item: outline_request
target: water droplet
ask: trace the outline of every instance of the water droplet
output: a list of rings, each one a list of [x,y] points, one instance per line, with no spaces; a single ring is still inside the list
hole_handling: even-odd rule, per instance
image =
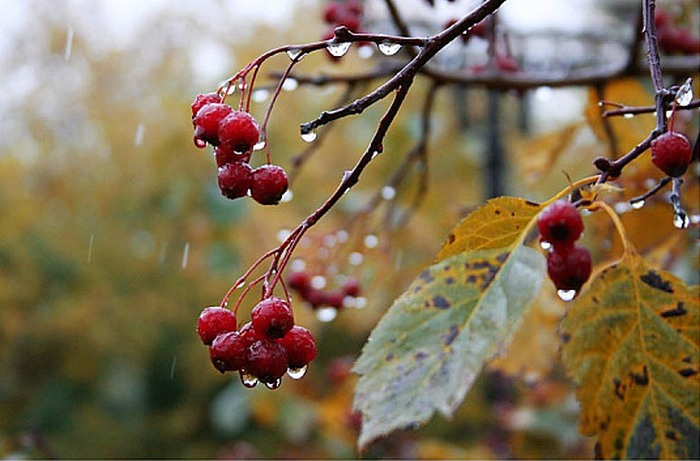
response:
[[[265,148],[266,146],[266,140],[264,139],[262,139],[252,147],[254,151],[259,151]]]
[[[571,301],[575,298],[577,294],[577,290],[559,290],[558,289],[557,294],[563,301]]]
[[[327,281],[325,277],[321,275],[317,275],[313,277],[312,278],[310,282],[311,286],[311,287],[315,289],[320,290],[325,288],[327,284]]]
[[[333,56],[337,57],[341,57],[347,53],[351,45],[351,42],[341,42],[339,43],[333,43],[328,45],[327,48],[328,52]]]
[[[244,371],[240,371],[240,378],[243,385],[248,388],[252,388],[256,386],[259,382],[258,378]]]
[[[635,117],[635,114],[629,113],[625,113],[623,116],[623,118],[627,119],[631,119]]]
[[[231,95],[235,93],[236,92],[238,88],[238,84],[236,83],[230,82],[227,90],[226,91],[227,95]]]
[[[282,90],[287,91],[293,91],[297,89],[299,85],[298,81],[296,79],[288,77],[289,78],[286,78],[282,85]]]
[[[671,117],[673,115],[673,111],[671,110],[667,110],[666,113],[666,117],[667,119]]]
[[[289,368],[287,371],[288,376],[293,379],[297,380],[302,378],[306,373],[308,369],[308,367],[309,366],[305,365],[299,368]]]
[[[241,91],[245,91],[247,88],[247,83],[244,81],[240,81],[237,86]]]
[[[638,209],[636,210],[643,208],[645,204],[645,200],[643,199],[634,199],[630,201],[630,206],[635,209]]]
[[[302,52],[302,50],[298,48],[290,48],[287,52],[288,57],[292,60],[296,60],[294,59],[300,60],[299,57]]]
[[[387,201],[392,200],[396,197],[396,191],[393,187],[389,186],[384,186],[381,190],[380,195],[381,193],[382,198]]]
[[[541,240],[540,242],[540,246],[543,250],[548,251],[552,248],[552,244],[551,243],[547,241]]]
[[[692,101],[694,97],[692,86],[692,79],[688,78],[678,90],[675,96],[675,100],[677,104],[681,106],[685,106],[689,105]]]
[[[303,132],[301,133],[301,137],[304,142],[310,143],[316,140],[317,136],[317,135],[314,131],[310,131],[305,133]]]
[[[133,143],[134,143],[134,146],[141,146],[143,143],[144,135],[145,131],[145,127],[143,123],[139,123],[136,130]]]
[[[72,49],[74,37],[74,31],[72,27],[69,27],[67,31],[65,47],[64,48],[64,61],[66,61],[67,62],[70,58],[72,54]]]
[[[318,320],[325,323],[333,321],[337,316],[337,310],[332,307],[323,307],[316,310],[316,316]]]
[[[342,181],[346,181],[351,175],[353,173],[349,170],[345,170],[343,173]]]
[[[237,289],[235,290],[242,288],[245,284],[246,283],[245,280],[241,280],[235,285],[234,289]]]
[[[365,247],[370,248],[376,248],[379,242],[378,237],[374,235],[370,234],[364,238],[364,243]]]
[[[690,224],[690,220],[688,216],[684,211],[680,211],[674,215],[673,223],[676,228],[680,229],[684,229],[688,228]]]
[[[397,54],[401,48],[401,45],[390,41],[385,41],[376,45],[381,53],[387,56],[391,56]]]
[[[273,390],[279,388],[281,384],[282,380],[281,378],[277,378],[277,379],[270,381],[265,381],[264,383],[267,388]]]
[[[266,89],[255,89],[252,94],[251,97],[254,102],[262,102],[266,101],[269,97],[270,93],[270,91]]]
[[[187,267],[188,263],[188,258],[189,254],[190,246],[189,242],[186,242],[184,246],[182,258],[181,263],[181,269],[184,269],[183,270]]]
[[[293,198],[293,192],[289,189],[285,191],[280,200],[281,203],[285,203],[290,202]]]
[[[200,149],[206,147],[206,142],[199,138],[195,137],[194,136],[193,140],[195,147],[200,148]]]
[[[373,153],[372,151],[371,159],[373,160],[380,155],[381,152],[379,151],[374,151]]]
[[[348,256],[348,260],[350,264],[355,266],[359,265],[363,262],[364,258],[363,254],[359,252],[353,252]]]

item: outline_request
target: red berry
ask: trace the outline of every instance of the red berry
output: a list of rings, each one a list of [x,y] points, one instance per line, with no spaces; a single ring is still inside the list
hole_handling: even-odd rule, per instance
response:
[[[211,103],[202,107],[197,113],[193,121],[195,128],[195,138],[203,141],[215,146],[219,144],[220,140],[219,136],[220,130],[220,124],[228,115],[232,113],[233,109],[229,105],[218,103]]]
[[[253,329],[271,339],[276,339],[281,338],[291,330],[294,325],[294,319],[292,310],[290,306],[286,301],[276,297],[271,297],[263,300],[254,307],[251,313],[251,318]]]
[[[231,331],[217,336],[214,340],[209,350],[211,363],[222,373],[229,371],[237,371],[246,367],[247,365],[248,344],[238,331]]]
[[[329,24],[333,24],[337,23],[339,18],[343,11],[343,6],[336,2],[330,2],[324,7],[323,14],[324,21]]]
[[[476,24],[471,28],[467,32],[467,36],[470,38],[474,36],[482,38],[486,38],[488,34],[489,29],[489,25],[488,21],[483,20]]]
[[[208,104],[215,103],[222,103],[222,97],[217,93],[207,93],[205,94],[199,94],[194,100],[191,106],[193,120],[201,108]]]
[[[496,66],[501,70],[505,72],[516,72],[520,69],[517,61],[514,57],[507,55],[496,55]]]
[[[691,146],[687,137],[681,133],[668,131],[662,134],[653,140],[651,144],[652,158],[654,165],[669,176],[674,177],[679,177],[685,173],[691,160],[692,152]]]
[[[205,308],[201,313],[198,319],[197,326],[197,332],[205,345],[210,345],[219,334],[237,330],[237,321],[233,312],[227,309],[216,306]]]
[[[255,342],[248,347],[246,371],[257,378],[262,382],[267,383],[274,383],[286,373],[288,366],[287,350],[280,344],[276,341],[264,339]]]
[[[275,165],[266,164],[256,168],[253,172],[253,182],[251,186],[251,195],[256,202],[265,205],[277,205],[288,188],[288,180],[287,175],[284,169]]]
[[[226,118],[222,120],[219,129],[219,139],[221,144],[228,149],[237,152],[246,153],[252,151],[253,147],[258,143],[260,134],[258,125],[254,118],[248,113],[243,111],[232,111]]]
[[[569,246],[554,247],[554,250],[547,255],[547,265],[548,275],[558,290],[571,290],[578,291],[581,287],[588,279],[591,273],[592,267],[590,252],[585,248],[579,245],[574,244]]]
[[[343,302],[346,296],[343,290],[334,290],[332,291],[325,291],[324,296],[324,304],[339,310],[343,308]]]
[[[299,270],[291,273],[288,277],[287,281],[290,287],[291,288],[297,291],[302,295],[308,291],[311,287],[311,276],[307,271],[303,270]]]
[[[583,231],[584,226],[580,215],[575,206],[567,200],[562,199],[555,202],[546,207],[540,214],[537,221],[538,229],[543,240],[557,246],[566,246],[570,245],[579,238]]]
[[[244,162],[237,162],[233,163],[229,163],[220,168],[218,172],[218,182],[221,194],[230,199],[235,199],[247,195],[253,183],[253,170],[250,165]]]
[[[226,165],[226,164],[240,162],[248,163],[251,157],[250,152],[244,153],[236,152],[221,145],[215,147],[214,152],[216,160],[217,167],[222,167]]]
[[[254,329],[252,322],[247,322],[240,328],[239,332],[245,340],[247,345],[249,346],[258,340],[265,339],[265,336],[260,332]]]
[[[310,331],[303,327],[296,325],[278,342],[287,350],[288,364],[290,369],[301,368],[309,364],[317,356],[317,351],[315,341]]]
[[[345,294],[349,296],[356,297],[360,294],[360,284],[359,280],[353,277],[349,277],[351,278],[346,279],[343,285],[343,290]]]

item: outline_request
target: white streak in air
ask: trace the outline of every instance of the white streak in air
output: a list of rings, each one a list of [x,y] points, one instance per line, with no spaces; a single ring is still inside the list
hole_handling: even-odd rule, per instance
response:
[[[89,243],[89,245],[87,257],[87,262],[90,263],[92,258],[92,253],[94,241],[94,233],[91,233]]]
[[[186,242],[184,247],[181,265],[181,267],[183,270],[187,267],[189,254],[190,246],[189,242]]]
[[[74,29],[70,26],[67,31],[66,41],[64,51],[64,61],[68,62],[71,57],[72,53],[73,42],[74,36]]]

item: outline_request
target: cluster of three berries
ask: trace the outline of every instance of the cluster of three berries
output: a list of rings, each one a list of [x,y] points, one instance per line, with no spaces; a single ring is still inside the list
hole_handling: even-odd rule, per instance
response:
[[[196,146],[202,148],[208,144],[213,145],[218,169],[218,182],[221,194],[230,199],[234,199],[249,195],[257,202],[266,205],[278,204],[288,187],[288,179],[284,169],[276,165],[266,164],[254,169],[249,164],[251,154],[260,137],[260,130],[256,121],[248,112],[237,110],[222,102],[221,96],[217,93],[198,94],[191,106],[194,129],[194,141]]]
[[[302,376],[310,362],[315,358],[317,353],[315,341],[310,331],[295,324],[292,310],[288,303],[281,298],[271,297],[263,300],[252,309],[250,321],[238,329],[236,315],[229,310],[221,307],[209,307],[204,309],[200,315],[197,324],[197,331],[203,343],[209,346],[210,358],[214,367],[222,373],[229,371],[239,371],[244,384],[253,385],[260,381],[272,388],[277,387],[285,373],[296,378]]]

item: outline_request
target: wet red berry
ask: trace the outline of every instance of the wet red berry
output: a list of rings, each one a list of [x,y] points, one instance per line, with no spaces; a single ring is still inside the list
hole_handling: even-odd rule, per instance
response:
[[[652,160],[655,166],[669,176],[674,177],[682,176],[686,171],[690,162],[692,154],[692,149],[689,141],[687,137],[681,133],[668,131],[662,134],[653,140],[651,144]]]
[[[236,152],[245,153],[252,151],[254,146],[258,143],[260,135],[259,127],[255,120],[249,113],[242,111],[233,111],[222,120],[220,125],[218,134],[220,143],[228,149]]]
[[[267,383],[273,383],[280,379],[286,372],[288,368],[287,350],[280,344],[276,341],[263,339],[255,342],[248,347],[246,371],[253,376],[262,382]]]
[[[567,200],[562,199],[552,203],[543,210],[539,215],[537,223],[539,232],[543,240],[550,243],[555,246],[566,246],[570,245],[580,237],[584,228],[582,220],[579,212],[573,204]]]
[[[220,123],[228,116],[232,113],[233,109],[229,105],[218,103],[211,103],[203,106],[197,113],[193,121],[195,129],[194,134],[195,138],[215,146],[219,145]]]
[[[303,327],[296,325],[278,342],[287,350],[288,366],[293,369],[301,368],[309,364],[317,356],[317,351],[315,341],[310,331]]]
[[[257,202],[264,205],[277,205],[288,188],[288,179],[285,170],[279,166],[266,164],[256,168],[253,172],[253,182],[251,186],[251,196]]]
[[[236,331],[231,331],[217,336],[214,340],[209,350],[211,363],[222,373],[229,371],[237,371],[247,366],[248,348],[248,343],[240,333]]]
[[[343,290],[346,295],[350,296],[355,297],[359,296],[360,292],[360,284],[359,280],[353,277],[349,277],[351,278],[346,279],[343,285]]]
[[[197,326],[197,332],[202,341],[205,345],[210,345],[219,334],[237,330],[237,321],[233,312],[227,309],[216,306],[205,308],[201,313],[198,319]]]
[[[251,154],[250,152],[244,153],[236,152],[221,145],[215,147],[214,151],[217,167],[222,167],[230,163],[242,162],[247,163],[250,161]]]
[[[193,120],[201,108],[208,104],[215,103],[222,103],[222,97],[217,93],[207,93],[205,94],[199,94],[194,100],[191,106]]]
[[[292,310],[289,304],[285,300],[275,297],[271,297],[263,300],[254,307],[251,313],[251,320],[253,328],[259,333],[264,335],[268,338],[273,339],[281,338],[291,330],[294,325],[294,319]]]
[[[307,271],[303,270],[299,270],[290,273],[287,280],[289,287],[299,292],[303,296],[311,287],[311,276]]]
[[[577,244],[569,246],[554,247],[554,250],[547,255],[547,270],[550,278],[558,290],[571,290],[578,291],[590,276],[592,268],[591,256],[587,249]]]
[[[220,168],[218,172],[218,182],[221,194],[230,199],[235,199],[247,195],[253,183],[253,170],[250,165],[244,162],[237,162],[233,163],[229,163]]]

